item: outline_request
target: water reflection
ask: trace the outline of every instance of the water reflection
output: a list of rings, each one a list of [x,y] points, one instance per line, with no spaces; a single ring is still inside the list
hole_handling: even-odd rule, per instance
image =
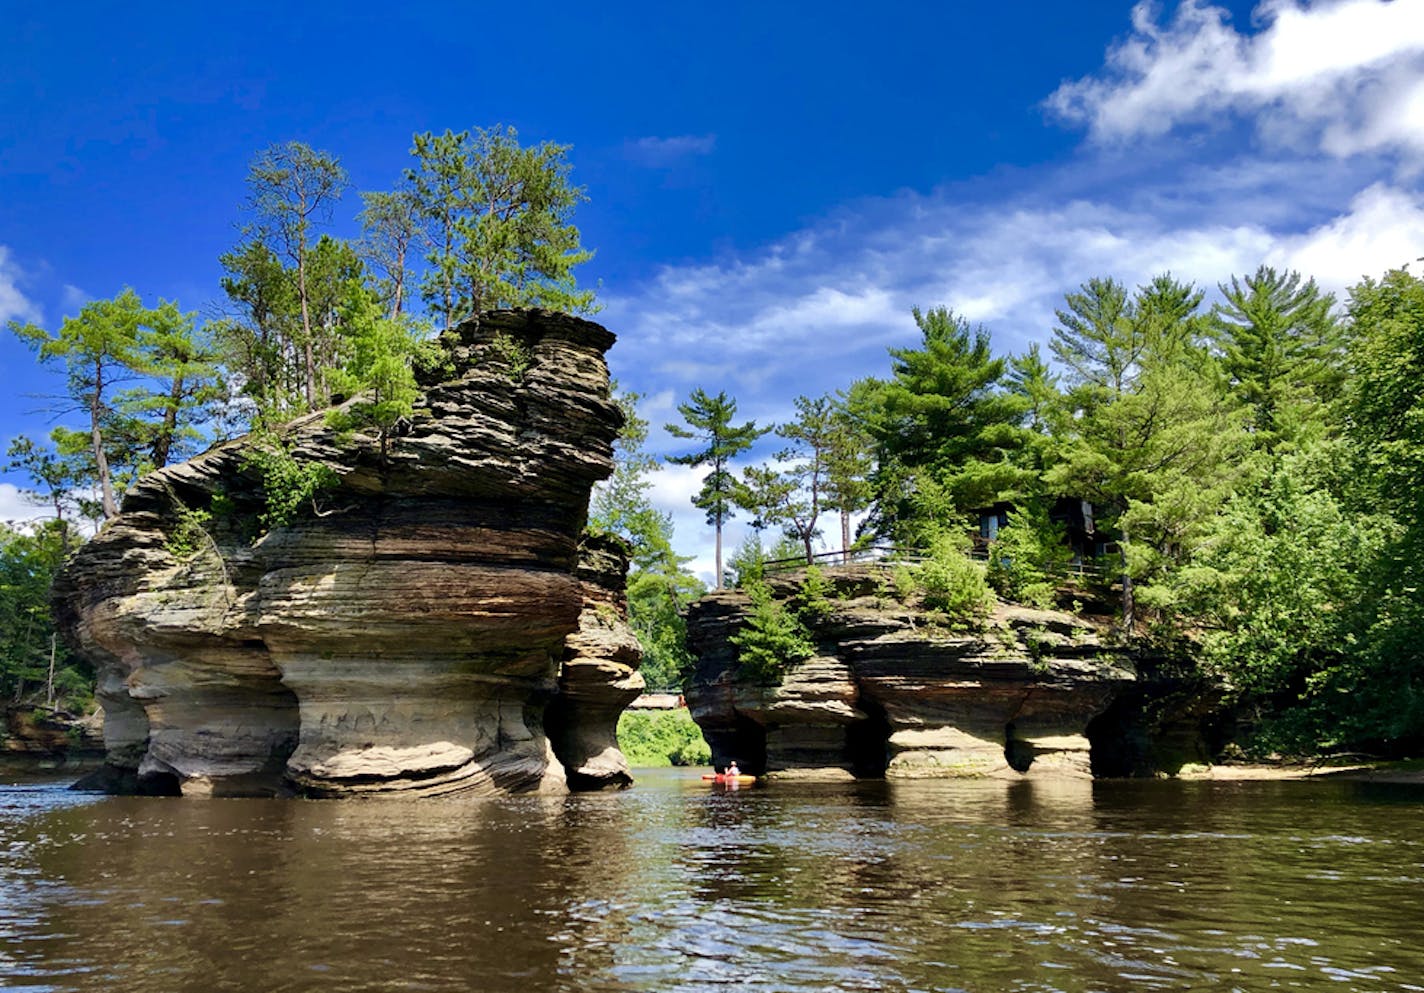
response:
[[[1414,937],[1424,920],[1424,850],[1416,826],[1424,795],[1408,788],[1326,784],[1004,782],[814,785],[723,792],[665,773],[624,794],[409,804],[80,797],[53,787],[0,788],[0,988],[43,990],[705,990],[730,984],[768,990],[967,990],[1264,989],[1405,990],[1424,976],[1424,958]]]

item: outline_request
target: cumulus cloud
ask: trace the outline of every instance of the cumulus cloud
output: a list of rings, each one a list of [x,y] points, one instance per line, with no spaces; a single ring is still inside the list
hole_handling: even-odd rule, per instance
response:
[[[1363,276],[1377,276],[1416,260],[1424,251],[1424,196],[1377,182],[1355,196],[1345,212],[1316,228],[1298,235],[1281,238],[1266,257],[1279,267],[1292,268],[1315,277],[1322,285],[1338,290],[1355,283]]]
[[[942,195],[909,194],[869,203],[733,263],[665,269],[638,293],[610,298],[604,317],[621,335],[612,357],[616,373],[631,388],[655,381],[681,398],[692,388],[727,389],[743,401],[743,413],[767,421],[798,393],[815,394],[844,387],[860,376],[885,374],[887,346],[913,345],[918,339],[910,308],[946,305],[991,328],[999,351],[1017,351],[1048,335],[1064,293],[1091,276],[1111,274],[1131,284],[1166,270],[1207,288],[1267,261],[1299,269],[1335,290],[1424,254],[1421,194],[1378,181],[1309,223],[1286,223],[1269,210],[1260,218],[1232,203],[1180,190],[1167,204],[1161,191],[1147,190],[1123,203],[1085,195],[1059,203],[1032,199],[971,206]]]
[[[1155,5],[1141,2],[1133,9],[1131,34],[1109,50],[1101,73],[1064,84],[1047,99],[1047,108],[1065,120],[1085,125],[1094,138],[1108,142],[1165,134],[1179,125],[1217,122],[1223,114],[1252,115],[1260,135],[1269,142],[1317,149],[1334,156],[1400,151],[1414,158],[1424,156],[1424,0],[1338,0],[1308,4],[1301,0],[1264,0],[1253,13],[1260,30],[1249,34],[1233,28],[1227,11],[1198,0],[1184,0],[1168,23],[1159,22]]]
[[[0,323],[13,320],[41,323],[42,317],[39,306],[27,297],[20,288],[24,281],[24,274],[12,259],[8,247],[0,244]]]
[[[684,135],[666,137],[648,136],[629,141],[625,147],[629,159],[644,165],[654,167],[664,167],[690,157],[710,154],[716,147],[716,134]]]

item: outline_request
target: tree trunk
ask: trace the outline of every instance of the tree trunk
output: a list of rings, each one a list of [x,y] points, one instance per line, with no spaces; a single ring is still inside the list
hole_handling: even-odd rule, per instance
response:
[[[1129,571],[1128,562],[1128,550],[1130,539],[1128,531],[1124,528],[1121,533],[1120,546],[1120,559],[1122,566],[1121,580],[1122,586],[1121,604],[1123,633],[1126,638],[1131,639],[1135,618],[1135,607],[1133,581]]]
[[[51,632],[51,639],[47,680],[47,692],[46,697],[48,706],[53,709],[55,704],[54,683],[57,649],[57,633]]]
[[[850,514],[848,510],[841,509],[840,514],[843,552],[842,557],[843,564],[849,565],[851,561],[850,547],[851,543],[850,536]]]
[[[169,458],[176,428],[176,422],[181,404],[183,381],[182,376],[175,376],[167,405],[164,411],[161,429],[154,442],[151,452],[155,470],[165,467]]]
[[[393,276],[393,307],[391,316],[394,320],[399,317],[402,311],[405,270],[406,247],[402,244],[397,250],[397,262]]]
[[[101,491],[101,506],[106,520],[117,516],[118,509],[114,494],[109,464],[104,450],[101,426],[102,408],[101,400],[103,384],[102,364],[95,364],[95,385],[90,404],[91,424],[91,444]]]
[[[305,379],[305,398],[309,409],[315,408],[316,372],[313,350],[313,335],[311,323],[306,277],[304,244],[299,244],[297,253],[299,298],[302,320],[304,339]]]
[[[721,590],[722,586],[722,521],[716,522],[716,576],[712,586],[713,590]]]
[[[811,535],[808,533],[802,535],[803,544],[806,558],[806,562],[808,566],[813,564],[814,558]]]

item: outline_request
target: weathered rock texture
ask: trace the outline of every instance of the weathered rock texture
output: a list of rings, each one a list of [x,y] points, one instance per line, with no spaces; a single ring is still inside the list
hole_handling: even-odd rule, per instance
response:
[[[1072,615],[1001,605],[980,631],[958,632],[890,596],[886,573],[874,565],[827,569],[837,592],[829,614],[811,624],[819,655],[793,666],[778,687],[754,685],[740,677],[732,637],[744,623],[751,602],[738,590],[704,596],[692,606],[688,619],[689,645],[700,661],[685,695],[693,716],[709,739],[717,765],[735,757],[743,769],[780,775],[835,777],[884,775],[891,778],[1067,775],[1085,777],[1092,774],[1090,727],[1137,678],[1134,660],[1126,650],[1109,645],[1096,629]],[[792,572],[769,582],[778,600],[793,595],[803,576]]]
[[[592,483],[611,472],[611,445],[622,419],[609,397],[604,354],[614,337],[596,323],[536,310],[491,313],[442,337],[451,365],[427,383],[417,413],[382,454],[375,437],[334,433],[320,413],[289,425],[284,436],[298,458],[326,463],[340,479],[311,512],[254,540],[251,525],[265,504],[260,477],[245,459],[246,441],[228,443],[141,480],[125,497],[123,512],[77,555],[57,585],[56,608],[71,646],[99,667],[110,785],[141,791],[228,794],[302,793],[307,795],[484,793],[563,790],[568,768],[582,787],[626,780],[626,766],[611,744],[616,711],[640,683],[637,646],[622,628],[622,561],[615,548],[591,548],[580,567],[579,541]],[[183,508],[212,509],[212,521],[187,554],[175,538]],[[492,343],[497,335],[527,348],[529,367],[521,377]],[[546,734],[546,709],[562,723]]]

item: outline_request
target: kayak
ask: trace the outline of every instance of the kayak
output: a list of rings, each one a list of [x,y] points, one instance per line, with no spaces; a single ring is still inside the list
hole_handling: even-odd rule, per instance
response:
[[[726,784],[749,785],[755,783],[757,776],[744,774],[735,776],[731,776],[719,773],[720,774],[704,774],[702,777],[703,780]]]

